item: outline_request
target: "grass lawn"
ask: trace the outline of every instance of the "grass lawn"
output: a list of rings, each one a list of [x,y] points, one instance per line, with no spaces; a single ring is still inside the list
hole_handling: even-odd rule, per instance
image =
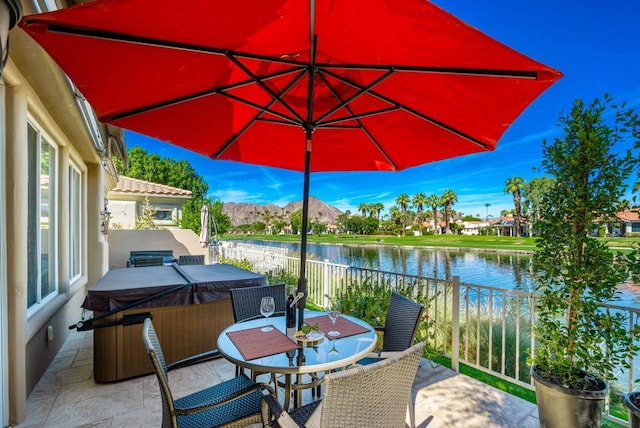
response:
[[[338,235],[308,235],[308,242],[339,245],[379,245],[427,247],[470,248],[488,250],[503,250],[517,252],[521,251],[532,252],[535,247],[535,237],[474,236],[466,235],[439,235],[409,236],[401,237],[385,235],[354,235],[340,234]],[[268,241],[300,243],[300,235],[225,235],[222,240],[245,239],[251,239]],[[617,237],[615,238],[598,238],[606,241],[611,249],[629,250],[633,244],[640,242],[640,238],[633,238]]]

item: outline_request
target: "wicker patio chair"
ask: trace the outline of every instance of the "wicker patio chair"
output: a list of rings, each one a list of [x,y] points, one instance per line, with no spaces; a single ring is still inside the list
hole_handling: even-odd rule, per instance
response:
[[[231,299],[234,318],[235,322],[237,322],[264,317],[260,311],[260,304],[263,297],[270,296],[274,298],[275,308],[275,313],[271,316],[281,316],[285,314],[286,302],[285,283],[278,283],[265,286],[258,286],[230,289]],[[243,368],[236,366],[236,375],[240,375]],[[254,380],[259,373],[253,373],[252,377]],[[275,377],[272,376],[271,381],[275,384]]]
[[[331,428],[354,427],[405,427],[406,414],[408,402],[412,427],[414,426],[414,413],[411,398],[411,391],[425,343],[421,342],[399,354],[367,366],[354,366],[346,370],[327,374],[325,378],[325,390],[323,399],[286,413],[275,397],[271,395],[263,396],[262,413],[264,426],[279,427],[314,427]]]
[[[274,298],[275,306],[275,311],[272,316],[284,315],[286,306],[285,283],[262,286],[258,286],[230,289],[233,312],[235,322],[262,317],[260,310],[260,303],[263,297],[270,296]]]
[[[143,341],[158,380],[162,399],[162,428],[191,427],[244,427],[249,424],[261,422],[260,410],[261,406],[262,391],[274,392],[268,385],[255,383],[243,375],[234,378],[180,398],[174,399],[169,386],[168,374],[170,370],[188,365],[198,361],[210,359],[218,351],[213,351],[192,357],[167,365],[157,336],[151,321],[148,317],[144,323],[142,334]]]
[[[391,296],[384,327],[375,327],[376,331],[383,332],[383,343],[381,352],[375,353],[358,361],[357,364],[364,365],[375,363],[380,359],[388,357],[393,353],[403,351],[411,346],[415,338],[417,328],[424,310],[424,306],[393,291]]]
[[[132,264],[131,266],[136,268],[140,267],[157,266],[163,266],[164,262],[163,256],[137,256],[132,259]]]
[[[203,265],[204,263],[204,255],[180,255],[178,259],[178,264],[181,265]]]

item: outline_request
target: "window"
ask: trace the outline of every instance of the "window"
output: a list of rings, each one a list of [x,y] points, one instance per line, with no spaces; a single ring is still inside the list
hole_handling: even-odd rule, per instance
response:
[[[159,209],[158,209],[153,216],[154,220],[158,221],[167,222],[173,222],[173,210]]]
[[[80,277],[82,273],[82,266],[81,262],[82,256],[82,193],[82,175],[79,169],[72,163],[69,165],[69,277],[72,282]]]
[[[27,257],[28,261],[28,294],[27,298],[28,314],[32,313],[58,294],[57,271],[57,231],[58,227],[57,212],[57,148],[43,132],[40,128],[30,122],[28,126],[28,220],[28,237],[29,241]]]

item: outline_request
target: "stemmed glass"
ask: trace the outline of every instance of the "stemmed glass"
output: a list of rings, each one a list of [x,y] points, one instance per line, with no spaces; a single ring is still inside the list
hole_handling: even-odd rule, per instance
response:
[[[333,327],[332,330],[327,333],[328,335],[332,337],[339,336],[340,332],[335,330],[335,323],[338,318],[339,318],[340,314],[339,305],[338,307],[337,303],[334,303],[327,307],[327,314],[329,318],[332,322]]]
[[[266,326],[260,329],[263,332],[269,332],[274,329],[269,324],[268,318],[275,312],[275,303],[273,297],[267,296],[262,298],[260,307],[260,311],[262,315],[266,317]]]

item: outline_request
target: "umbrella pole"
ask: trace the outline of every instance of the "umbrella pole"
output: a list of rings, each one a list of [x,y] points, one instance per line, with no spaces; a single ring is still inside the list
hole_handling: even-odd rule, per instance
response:
[[[298,302],[298,330],[300,330],[304,322],[304,311],[306,304],[307,289],[306,282],[306,259],[307,241],[309,201],[310,162],[311,160],[311,137],[309,131],[307,135],[305,157],[305,165],[303,189],[303,206],[301,232],[300,274],[298,285],[298,292],[303,292],[304,296]]]

